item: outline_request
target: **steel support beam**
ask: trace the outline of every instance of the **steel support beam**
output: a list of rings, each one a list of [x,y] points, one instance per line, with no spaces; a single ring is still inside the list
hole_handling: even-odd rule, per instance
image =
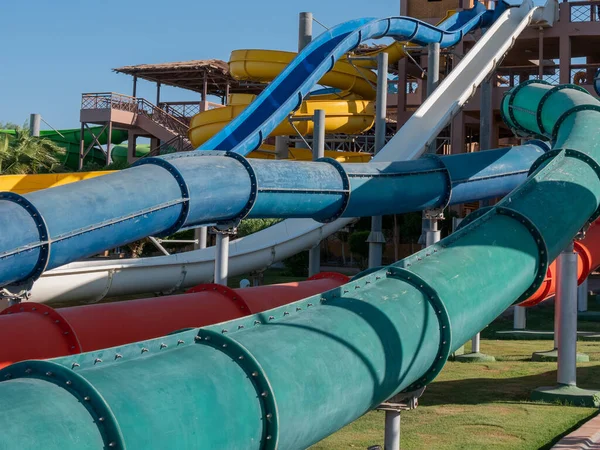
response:
[[[40,135],[41,121],[41,115],[35,113],[30,115],[30,132],[31,136],[39,137]]]
[[[228,268],[229,246],[230,235],[225,232],[217,232],[216,245],[215,260],[214,283],[226,286],[228,278]]]
[[[325,110],[315,110],[313,121],[314,119],[313,149],[313,160],[317,160],[324,157],[325,139]],[[309,250],[309,277],[315,275],[320,272],[320,242]]]
[[[376,107],[375,130],[375,154],[384,147],[385,143],[387,123],[387,102],[388,80],[388,53],[380,53],[377,57],[377,68],[378,72],[377,79]],[[383,251],[385,243],[385,238],[382,231],[382,216],[373,216],[371,220],[371,231],[367,240],[369,244],[368,262],[369,268],[381,266],[382,262]]]

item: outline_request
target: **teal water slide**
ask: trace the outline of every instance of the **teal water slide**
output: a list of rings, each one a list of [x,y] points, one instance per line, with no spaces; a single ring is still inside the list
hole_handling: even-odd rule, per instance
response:
[[[543,281],[547,267],[584,225],[598,215],[600,196],[600,142],[597,137],[600,102],[575,86],[551,86],[539,81],[521,84],[505,97],[502,109],[506,123],[519,134],[553,139],[554,149],[538,159],[528,180],[482,216],[449,237],[393,265],[360,277],[336,290],[246,318],[121,347],[46,361],[25,361],[0,371],[0,416],[4,424],[0,438],[1,449],[33,449],[43,442],[46,449],[94,449],[98,448],[161,449],[225,448],[230,449],[303,449],[325,437],[397,393],[418,389],[431,381],[442,368],[450,352],[462,345],[513,303],[528,296]]]
[[[243,319],[176,333],[159,339],[47,361],[24,361],[0,371],[1,449],[96,449],[100,448],[129,449],[303,449],[325,437],[397,393],[422,388],[438,374],[451,351],[459,347],[514,302],[529,295],[543,281],[548,265],[596,212],[600,204],[600,150],[596,136],[600,102],[575,87],[555,87],[539,82],[521,84],[507,95],[502,105],[506,123],[520,134],[553,139],[554,149],[539,158],[529,179],[481,217],[448,238],[396,264],[370,272],[333,291]]]

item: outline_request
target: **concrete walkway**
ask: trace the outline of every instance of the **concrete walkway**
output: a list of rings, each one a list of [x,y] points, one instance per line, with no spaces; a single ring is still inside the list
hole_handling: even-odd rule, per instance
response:
[[[590,420],[572,433],[566,436],[557,443],[552,449],[571,450],[600,450],[600,415]]]

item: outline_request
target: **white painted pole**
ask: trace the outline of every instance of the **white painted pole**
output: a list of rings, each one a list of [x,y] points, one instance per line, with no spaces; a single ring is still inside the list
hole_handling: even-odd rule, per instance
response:
[[[557,275],[556,300],[559,312],[559,322],[558,326],[559,330],[558,351],[558,371],[557,380],[559,385],[576,385],[576,365],[577,343],[577,256],[573,250],[573,245],[571,242],[568,247],[560,254],[557,265]]]
[[[384,450],[399,450],[400,448],[401,419],[400,411],[385,410],[385,431]]]
[[[200,227],[195,229],[194,230],[194,239],[198,241],[196,242],[198,243],[194,244],[194,249],[203,249],[207,247],[207,227]]]
[[[313,160],[317,160],[324,157],[325,139],[325,110],[316,109],[314,115],[313,148]],[[320,272],[320,242],[309,250],[309,277],[315,275]]]
[[[525,330],[526,328],[526,308],[519,306],[515,306],[513,312],[514,310],[513,328],[516,330]]]
[[[216,284],[227,285],[228,271],[229,243],[229,235],[222,232],[218,232],[217,235],[216,245],[215,262],[214,283]]]
[[[472,340],[472,353],[479,353],[480,351],[480,333],[479,333],[475,335]]]
[[[429,226],[426,232],[426,245],[427,247],[434,244],[441,240],[441,232],[438,228],[438,219],[429,219]]]

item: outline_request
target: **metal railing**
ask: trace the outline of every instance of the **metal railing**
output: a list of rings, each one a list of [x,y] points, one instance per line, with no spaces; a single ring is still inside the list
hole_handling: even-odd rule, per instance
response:
[[[600,22],[600,1],[582,1],[580,2],[569,2],[565,4],[561,4],[561,7],[567,7],[567,4],[570,9],[570,22]]]
[[[199,102],[161,102],[158,106],[169,114],[183,118],[188,122],[195,115],[199,113],[201,108]]]
[[[163,110],[189,125],[191,118],[203,111],[202,107],[202,103],[204,103],[204,111],[221,108],[225,106],[219,103],[212,102],[185,102],[162,102],[158,105]]]
[[[496,86],[501,87],[514,87],[528,80],[536,79],[540,79],[539,73],[540,69],[539,66],[530,65],[532,66],[521,66],[501,67],[496,70]],[[560,84],[560,70],[558,65],[544,65],[542,79],[554,85]]]
[[[173,138],[161,144],[157,147],[153,149],[146,155],[144,157],[158,156],[177,152],[190,151],[194,150],[194,148],[187,138],[181,135],[178,135]]]
[[[181,114],[177,112],[170,114],[143,98],[138,98],[111,92],[103,93],[86,93],[82,94],[82,98],[81,109],[115,109],[129,112],[148,117],[152,121],[177,134],[183,136],[187,136],[189,126],[185,123],[185,119]]]

